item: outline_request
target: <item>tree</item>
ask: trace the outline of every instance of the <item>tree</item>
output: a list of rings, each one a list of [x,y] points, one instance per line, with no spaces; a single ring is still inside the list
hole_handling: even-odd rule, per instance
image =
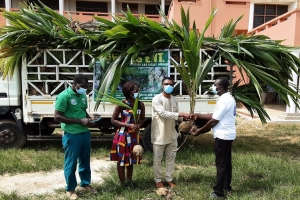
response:
[[[288,80],[292,80],[292,72],[298,73],[300,62],[291,52],[294,48],[282,45],[280,41],[275,41],[263,35],[243,35],[233,36],[233,30],[241,17],[234,22],[231,21],[223,27],[222,32],[219,37],[205,37],[205,31],[214,18],[217,11],[213,10],[202,32],[197,34],[197,28],[194,22],[190,30],[189,9],[186,13],[181,7],[181,14],[182,24],[178,25],[175,21],[169,22],[163,12],[159,12],[164,19],[163,23],[157,23],[143,16],[135,17],[128,8],[128,12],[123,12],[123,17],[116,16],[113,22],[99,17],[94,17],[96,21],[92,23],[94,28],[74,27],[75,22],[70,18],[65,18],[41,3],[42,6],[22,4],[19,13],[3,11],[4,17],[10,20],[11,25],[0,28],[0,69],[4,76],[11,74],[16,66],[21,66],[21,56],[34,56],[39,49],[54,48],[84,49],[86,54],[92,55],[93,59],[90,66],[94,64],[95,60],[99,60],[103,63],[108,55],[114,53],[118,55],[106,70],[99,92],[101,99],[101,93],[107,94],[111,87],[113,95],[120,80],[124,66],[142,54],[152,54],[159,49],[181,49],[186,61],[175,64],[183,79],[184,83],[188,86],[187,92],[191,97],[190,106],[193,113],[196,92],[197,88],[213,65],[214,61],[220,57],[227,60],[232,65],[236,65],[240,71],[244,71],[251,81],[246,85],[239,86],[238,82],[232,87],[233,95],[239,103],[243,104],[248,109],[252,115],[257,112],[262,122],[266,123],[268,116],[260,102],[261,85],[268,85],[273,88],[287,105],[289,105],[288,96],[299,107],[298,100],[300,96],[295,85],[291,85]],[[198,56],[201,49],[212,51],[212,57],[204,61]]]

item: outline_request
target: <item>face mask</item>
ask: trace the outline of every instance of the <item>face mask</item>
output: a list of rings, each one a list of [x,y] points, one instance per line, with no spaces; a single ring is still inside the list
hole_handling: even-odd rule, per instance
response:
[[[212,85],[211,88],[213,94],[217,94],[216,86],[214,85]]]
[[[164,92],[168,94],[172,93],[173,89],[174,88],[170,85],[165,85],[164,88]]]
[[[78,90],[77,88],[76,91],[78,94],[85,94],[87,90],[88,89],[81,88],[81,86]]]
[[[133,93],[133,97],[135,100],[138,96],[138,93]]]

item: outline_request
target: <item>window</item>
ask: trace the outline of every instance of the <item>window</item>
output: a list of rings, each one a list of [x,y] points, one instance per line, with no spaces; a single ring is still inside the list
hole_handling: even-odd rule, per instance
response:
[[[0,8],[5,8],[5,0],[0,0]]]
[[[108,11],[108,7],[107,2],[96,2],[80,1],[76,1],[76,11],[87,12],[103,12],[107,13]]]
[[[160,5],[145,5],[145,14],[152,15],[158,15],[159,13]],[[170,5],[165,5],[165,14],[167,17],[169,9]]]
[[[122,9],[125,13],[127,10],[127,5],[128,5],[130,9],[133,14],[138,14],[138,4],[128,3],[122,3]]]
[[[253,28],[254,28],[263,24],[285,13],[288,11],[288,6],[286,5],[273,5],[267,4],[269,5],[256,4],[254,8],[254,15]]]
[[[151,15],[155,15],[159,14],[160,5],[145,5],[145,14]]]
[[[167,16],[169,11],[170,5],[165,5],[165,15]]]
[[[50,0],[40,0],[40,2],[41,2],[53,10],[59,10],[59,0],[54,0],[56,1]],[[28,0],[28,3],[32,3],[35,4],[40,5],[38,0]]]

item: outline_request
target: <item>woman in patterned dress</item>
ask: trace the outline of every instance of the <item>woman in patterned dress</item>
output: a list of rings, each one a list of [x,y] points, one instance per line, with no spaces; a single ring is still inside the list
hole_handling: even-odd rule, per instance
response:
[[[133,164],[140,164],[142,160],[141,156],[135,156],[132,152],[134,145],[139,144],[139,130],[144,122],[145,116],[145,107],[143,102],[139,101],[137,113],[138,119],[136,124],[135,124],[132,111],[127,108],[119,106],[116,106],[112,116],[111,123],[119,127],[114,137],[111,150],[110,157],[111,161],[118,161],[117,166],[117,170],[120,181],[122,185],[125,185],[125,167],[126,169],[126,176],[127,184],[132,183]],[[133,108],[135,99],[138,95],[139,87],[133,82],[130,81],[125,83],[122,89],[123,94],[126,99],[122,101],[127,104]],[[121,113],[121,121],[118,119]]]

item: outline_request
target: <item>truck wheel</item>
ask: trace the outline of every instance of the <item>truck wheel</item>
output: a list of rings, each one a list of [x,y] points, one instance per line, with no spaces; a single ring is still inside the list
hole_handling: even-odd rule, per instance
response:
[[[19,128],[15,121],[9,120],[0,120],[0,148],[8,149],[9,148],[19,148],[23,147],[26,142],[27,138],[26,134],[21,130]]]
[[[142,137],[142,142],[144,149],[149,151],[152,152],[153,152],[153,146],[151,142],[151,124],[147,125],[143,132]]]

